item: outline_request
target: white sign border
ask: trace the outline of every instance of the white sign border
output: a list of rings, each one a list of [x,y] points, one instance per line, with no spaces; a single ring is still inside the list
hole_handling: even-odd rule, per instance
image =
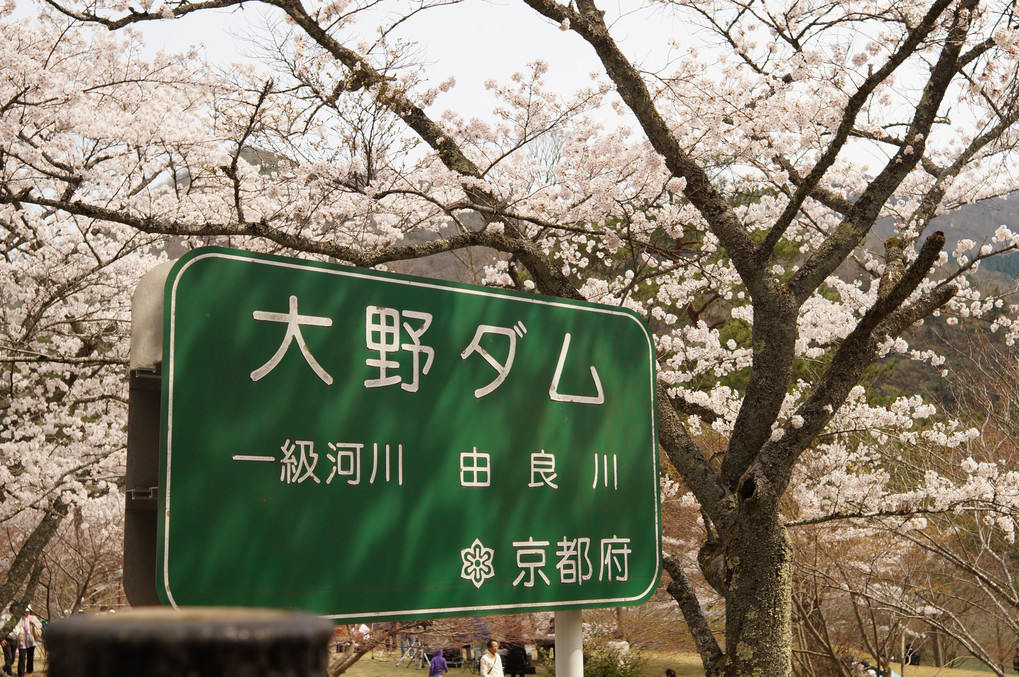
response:
[[[455,286],[432,282],[425,278],[413,279],[394,277],[378,272],[370,274],[351,269],[334,268],[335,264],[316,265],[296,259],[287,260],[237,251],[233,253],[223,248],[211,247],[193,250],[201,253],[194,255],[179,267],[175,266],[167,280],[171,287],[169,303],[166,309],[169,319],[169,342],[164,348],[164,377],[167,381],[166,471],[163,484],[164,512],[162,517],[164,526],[163,559],[163,584],[166,597],[173,608],[179,608],[170,589],[169,549],[171,503],[170,498],[172,467],[174,367],[177,288],[183,273],[194,264],[209,259],[223,259],[317,273],[325,273],[349,278],[369,280],[413,287],[509,300],[575,310],[579,309],[602,314],[626,317],[637,324],[645,337],[652,366],[649,387],[652,420],[655,430],[652,453],[656,459],[658,455],[655,369],[653,340],[644,324],[630,312],[608,306],[578,302],[568,303],[537,295],[533,298],[479,288]],[[656,552],[654,576],[646,589],[639,594],[628,597],[462,607],[448,607],[410,610],[327,615],[323,617],[339,620],[380,619],[406,617],[415,618],[439,614],[454,615],[460,612],[479,612],[505,613],[512,611],[533,611],[604,606],[640,600],[651,593],[658,583],[661,573],[661,505],[655,511]],[[651,464],[654,474],[652,486],[658,487],[657,460]]]

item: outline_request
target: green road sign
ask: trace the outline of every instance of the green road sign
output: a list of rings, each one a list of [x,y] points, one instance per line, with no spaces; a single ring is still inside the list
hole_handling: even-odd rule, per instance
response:
[[[164,603],[175,605],[240,605],[297,608],[349,620],[374,620],[635,604],[648,599],[658,583],[660,550],[653,338],[636,314],[618,308],[214,248],[194,250],[175,264],[165,284],[157,590]]]

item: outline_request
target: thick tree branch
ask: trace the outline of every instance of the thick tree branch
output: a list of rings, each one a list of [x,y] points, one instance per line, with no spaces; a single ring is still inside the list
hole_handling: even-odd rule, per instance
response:
[[[723,480],[730,491],[735,490],[739,479],[751,465],[771,435],[771,427],[781,410],[794,364],[797,318],[797,309],[788,297],[781,297],[777,303],[754,303],[754,322],[752,326],[752,336],[754,353],[749,382],[737,416],[721,468]]]
[[[557,22],[565,22],[593,47],[621,96],[633,113],[655,149],[662,156],[671,173],[688,181],[684,193],[705,219],[728,253],[754,301],[755,318],[762,318],[754,322],[754,359],[750,384],[733,432],[734,448],[730,448],[723,466],[723,476],[730,488],[763,444],[784,396],[788,373],[792,366],[792,346],[795,339],[795,311],[757,257],[756,248],[734,211],[714,186],[706,172],[681,149],[672,131],[656,107],[644,81],[613,40],[604,22],[603,13],[589,0],[577,3],[577,11],[550,0],[524,0],[532,9]]]
[[[45,509],[42,517],[19,549],[10,565],[6,575],[0,583],[0,602],[5,609],[31,574],[43,551],[68,513],[69,505],[56,497]]]
[[[816,184],[807,196],[816,200],[833,211],[845,215],[852,209],[853,202],[832,191],[823,188]],[[798,172],[792,162],[782,156],[775,159],[787,174],[792,184],[802,190],[806,185],[806,181]]]
[[[922,157],[927,137],[935,120],[941,103],[959,67],[959,56],[978,0],[966,0],[953,9],[953,22],[938,59],[933,68],[905,137],[906,144],[892,157],[877,178],[873,180],[855,202],[851,211],[836,229],[791,278],[788,284],[790,290],[801,302],[810,296],[860,242],[873,225],[882,207]]]
[[[685,428],[674,410],[669,404],[670,400],[666,387],[660,383],[657,389],[658,421],[659,442],[673,466],[678,470],[688,489],[692,492],[711,521],[722,527],[727,527],[733,519],[731,512],[731,500],[727,500],[728,493],[725,487]]]
[[[723,654],[702,610],[698,599],[678,560],[671,556],[664,556],[663,566],[672,579],[667,587],[667,591],[678,603],[702,661],[706,675],[716,675]]]
[[[464,189],[472,203],[484,208],[483,217],[488,222],[497,218],[485,215],[504,206],[495,195],[479,186],[484,172],[465,155],[456,142],[418,106],[412,103],[401,89],[357,53],[336,40],[306,9],[299,0],[263,0],[268,4],[283,10],[310,38],[349,70],[352,75],[343,85],[344,90],[370,89],[378,102],[395,114],[431,148],[446,167],[469,180],[464,182]],[[565,298],[582,299],[581,295],[556,266],[543,256],[521,256],[521,261],[532,274],[540,292]],[[133,11],[117,19],[101,17],[93,13],[71,11],[53,0],[46,0],[65,15],[84,21],[95,22],[114,30],[134,23],[171,18],[161,13]],[[205,9],[242,5],[245,0],[212,0],[207,2],[166,5],[174,18]],[[328,254],[318,243],[310,242],[303,251]],[[525,237],[509,223],[508,228],[514,236],[523,241]],[[354,255],[337,257],[363,266]],[[254,224],[259,236],[266,237],[267,230]]]
[[[732,208],[714,186],[705,170],[680,147],[669,125],[654,104],[653,98],[640,74],[623,54],[611,36],[604,22],[604,13],[596,9],[593,2],[578,2],[579,12],[551,0],[522,0],[540,14],[558,23],[569,22],[569,27],[592,46],[623,100],[634,114],[655,150],[661,155],[672,175],[686,179],[685,195],[698,210],[726,249],[753,297],[771,294],[760,273],[761,268],[754,255],[756,247]]]
[[[683,398],[669,395],[668,401],[678,413],[688,416],[696,416],[706,423],[710,424],[719,419],[718,415],[712,410],[707,407],[691,402]]]
[[[780,438],[773,437],[765,446],[757,463],[761,476],[756,481],[769,483],[770,494],[764,500],[777,501],[784,492],[792,467],[801,454],[823,430],[872,360],[881,341],[896,336],[922,317],[948,301],[955,292],[955,287],[944,288],[940,294],[929,294],[925,301],[902,309],[902,305],[917,288],[937,261],[945,241],[944,234],[939,232],[928,238],[914,262],[886,294],[879,296],[836,352],[829,367],[795,413],[804,420],[802,427],[787,426]]]
[[[503,207],[501,201],[492,193],[479,185],[483,175],[482,170],[466,156],[457,143],[417,105],[408,100],[404,93],[358,54],[343,45],[329,34],[307,11],[299,0],[265,0],[284,11],[309,37],[351,71],[357,87],[370,87],[377,101],[395,114],[431,148],[436,152],[441,162],[450,170],[466,178],[463,187],[471,202],[487,209],[482,213],[486,223],[497,219],[486,215],[489,210]],[[543,293],[564,298],[582,299],[581,295],[560,270],[544,256],[534,256],[532,251],[521,257],[521,262],[531,272],[537,287]],[[507,225],[510,235],[524,242],[526,238],[511,223]]]
[[[759,256],[766,260],[770,258],[776,246],[794,220],[806,199],[812,195],[826,173],[831,167],[849,139],[859,113],[868,99],[877,87],[895,72],[915,51],[917,47],[939,23],[940,15],[952,4],[953,0],[938,0],[930,8],[924,17],[902,42],[881,68],[870,74],[849,100],[842,114],[839,125],[832,135],[832,139],[824,153],[808,174],[798,184],[798,189],[769,233],[760,249]]]
[[[86,357],[82,358],[27,354],[23,356],[0,357],[0,364],[58,364],[84,366],[123,366],[128,364],[129,360],[125,358],[98,358]]]
[[[841,522],[851,522],[858,521],[873,524],[875,520],[890,518],[910,518],[920,516],[933,516],[958,514],[962,509],[983,514],[1000,513],[1001,509],[990,502],[972,501],[967,499],[948,503],[942,507],[934,508],[920,506],[891,509],[863,510],[853,512],[849,511],[839,511],[812,518],[785,521],[786,528],[794,528]]]
[[[914,211],[910,220],[919,233],[936,215],[952,182],[973,159],[981,151],[991,144],[1001,139],[1005,132],[1019,121],[1019,106],[1015,106],[1011,111],[1003,115],[992,128],[977,136],[959,153],[951,164],[937,171],[935,183],[924,195],[920,203]]]
[[[958,292],[958,286],[944,282],[911,304],[906,305],[892,313],[876,330],[875,335],[881,337],[897,337],[917,322],[929,316],[949,302]]]
[[[169,14],[159,13],[130,9],[128,14],[118,18],[102,17],[90,11],[76,12],[53,0],[45,0],[47,4],[66,16],[81,21],[100,24],[112,31],[137,23],[149,21],[157,21],[183,17],[194,12],[198,12],[210,9],[220,9],[233,6],[241,6],[246,0],[204,0],[200,2],[180,2],[175,6],[165,5]]]

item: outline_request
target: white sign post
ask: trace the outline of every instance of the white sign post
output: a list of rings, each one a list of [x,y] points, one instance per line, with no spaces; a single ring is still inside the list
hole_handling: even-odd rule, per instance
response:
[[[582,623],[582,610],[578,609],[558,610],[554,613],[555,626],[555,661],[557,677],[583,677],[583,646]]]

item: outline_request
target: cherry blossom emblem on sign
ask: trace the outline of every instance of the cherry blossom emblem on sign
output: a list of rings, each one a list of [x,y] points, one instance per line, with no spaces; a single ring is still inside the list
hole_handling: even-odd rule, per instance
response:
[[[480,540],[476,538],[470,547],[461,550],[461,556],[463,564],[461,572],[461,578],[472,581],[479,590],[484,581],[494,576],[494,568],[493,564],[494,550],[484,546]]]

